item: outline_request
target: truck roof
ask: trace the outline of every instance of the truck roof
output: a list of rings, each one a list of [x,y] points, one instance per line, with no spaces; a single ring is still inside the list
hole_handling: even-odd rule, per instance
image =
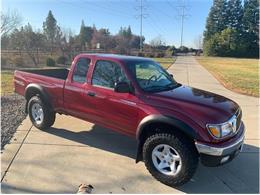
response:
[[[129,56],[125,55],[113,54],[95,53],[83,53],[78,55],[79,57],[82,56],[82,57],[85,56],[85,57],[90,56],[100,57],[106,59],[114,59],[126,62],[127,61],[131,61],[136,60],[140,61],[145,60],[145,61],[149,60],[153,61],[152,60],[151,58],[147,58],[135,56]]]

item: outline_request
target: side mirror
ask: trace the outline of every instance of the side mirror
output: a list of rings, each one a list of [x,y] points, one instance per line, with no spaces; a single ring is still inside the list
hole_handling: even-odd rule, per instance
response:
[[[120,93],[130,93],[131,91],[130,84],[126,82],[119,82],[115,84],[115,86],[114,91]]]

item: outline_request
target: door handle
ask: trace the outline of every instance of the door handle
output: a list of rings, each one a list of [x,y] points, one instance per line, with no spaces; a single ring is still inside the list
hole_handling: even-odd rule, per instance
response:
[[[96,95],[94,92],[89,91],[88,93],[87,91],[87,95],[93,97]]]

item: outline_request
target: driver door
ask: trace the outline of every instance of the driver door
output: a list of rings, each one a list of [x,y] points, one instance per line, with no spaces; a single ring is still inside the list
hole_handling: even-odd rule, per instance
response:
[[[134,134],[138,118],[138,114],[137,99],[133,94],[127,93],[118,93],[114,91],[114,89],[116,82],[123,82],[121,81],[129,82],[121,66],[117,63],[112,61],[104,60],[97,60],[94,69],[92,76],[91,87],[90,92],[96,93],[92,97],[96,104],[96,105],[100,105],[98,109],[100,113],[103,117],[100,123],[105,125],[116,130],[120,130],[120,131],[130,135]]]

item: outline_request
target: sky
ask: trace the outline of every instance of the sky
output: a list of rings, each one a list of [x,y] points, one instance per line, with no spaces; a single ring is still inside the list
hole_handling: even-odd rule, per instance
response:
[[[140,14],[140,0],[2,0],[2,11],[4,12],[16,10],[22,17],[23,24],[30,23],[35,30],[42,30],[42,25],[47,16],[49,10],[51,10],[59,26],[63,29],[71,29],[74,34],[78,34],[80,29],[81,21],[84,20],[86,26],[91,26],[95,25],[98,28],[108,28],[111,34],[116,34],[119,30],[121,26],[126,27],[130,25],[133,33],[139,35],[140,33]],[[144,15],[143,22],[143,34],[146,43],[159,36],[168,45],[180,46],[181,32],[181,10],[180,5],[185,5],[184,14],[186,15],[183,27],[183,45],[196,48],[197,44],[195,43],[199,36],[203,34],[208,13],[212,4],[212,0],[142,0],[144,8],[143,11]]]

